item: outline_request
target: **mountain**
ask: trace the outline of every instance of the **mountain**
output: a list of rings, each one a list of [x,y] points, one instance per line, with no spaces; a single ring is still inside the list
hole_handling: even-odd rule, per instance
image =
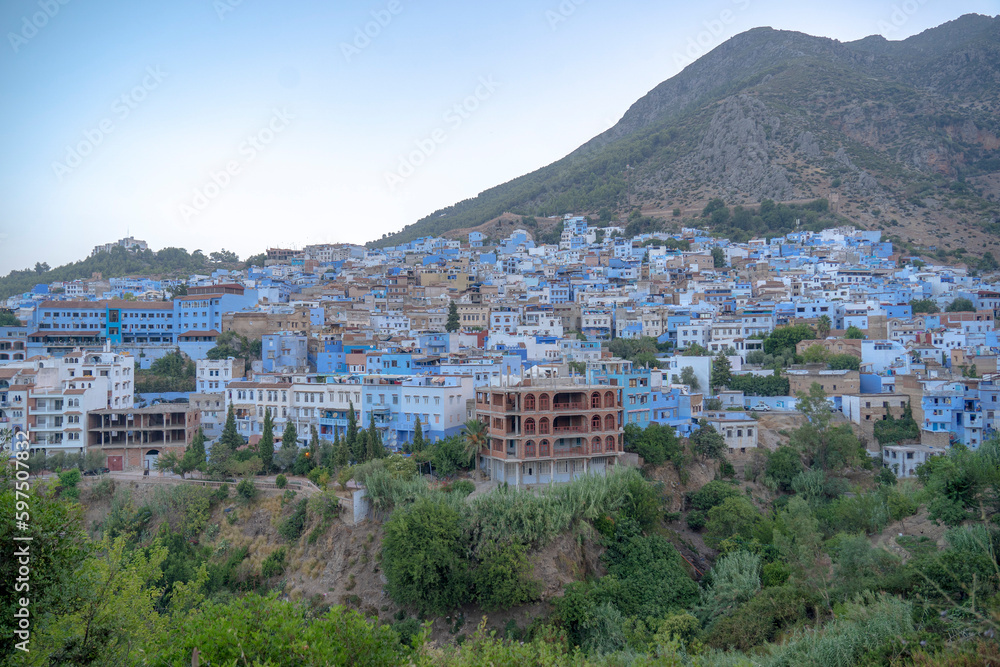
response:
[[[967,15],[899,42],[873,36],[848,43],[794,32],[755,27],[730,39],[636,101],[618,123],[561,160],[434,213],[372,244],[382,246],[478,226],[507,212],[525,216],[550,216],[571,212],[610,213],[623,219],[635,209],[666,224],[698,216],[707,201],[719,197],[727,204],[755,205],[765,199],[787,202],[827,199],[833,212],[864,228],[882,228],[911,250],[938,253],[984,252],[999,241],[1000,209],[1000,17]]]

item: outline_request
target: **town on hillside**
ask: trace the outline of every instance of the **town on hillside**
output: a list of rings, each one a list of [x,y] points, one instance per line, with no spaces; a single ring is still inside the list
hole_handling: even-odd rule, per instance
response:
[[[465,433],[472,422],[484,429],[475,466],[484,479],[519,486],[557,483],[639,462],[629,435],[652,424],[668,426],[684,438],[705,426],[719,433],[733,462],[781,443],[768,419],[800,413],[804,395],[821,396],[834,419],[851,426],[869,453],[900,477],[914,476],[917,465],[958,445],[974,450],[992,435],[1000,415],[996,318],[1000,303],[996,278],[907,256],[876,232],[845,227],[732,242],[697,229],[626,236],[624,227],[599,226],[584,216],[565,215],[558,243],[542,244],[523,228],[494,240],[475,230],[462,240],[430,237],[379,249],[339,244],[268,250],[259,265],[173,280],[136,276],[43,284],[6,300],[6,326],[0,327],[0,424],[14,434],[26,432],[33,456],[85,457],[97,469],[162,472],[172,469],[197,436],[211,449],[231,420],[243,442],[255,449],[264,435],[303,453],[320,441],[337,442],[360,424],[389,452],[410,453],[415,441],[431,443]],[[147,244],[130,237],[93,250],[145,249]],[[908,430],[879,427],[885,421],[913,424]]]

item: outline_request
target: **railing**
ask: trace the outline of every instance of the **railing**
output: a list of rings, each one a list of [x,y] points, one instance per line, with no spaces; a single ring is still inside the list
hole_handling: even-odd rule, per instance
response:
[[[584,409],[585,403],[577,401],[578,402],[574,402],[554,403],[552,409],[555,410],[580,410]]]
[[[553,427],[553,433],[587,433],[589,432],[585,426],[560,426],[556,427]]]

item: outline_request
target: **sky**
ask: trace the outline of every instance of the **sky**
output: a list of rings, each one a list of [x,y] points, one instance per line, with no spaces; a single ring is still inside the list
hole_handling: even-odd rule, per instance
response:
[[[170,246],[209,252],[225,248],[245,257],[271,248],[374,240],[445,207],[561,158],[618,121],[633,102],[733,35],[761,25],[849,41],[875,34],[899,40],[968,13],[998,15],[1000,0],[843,0],[837,3],[717,0],[696,3],[619,0],[511,0],[484,3],[400,0],[337,2],[314,0],[177,0],[149,2],[109,0],[5,0],[0,7],[0,91],[0,274],[46,262],[54,266],[86,257],[94,246],[131,235],[157,249]]]

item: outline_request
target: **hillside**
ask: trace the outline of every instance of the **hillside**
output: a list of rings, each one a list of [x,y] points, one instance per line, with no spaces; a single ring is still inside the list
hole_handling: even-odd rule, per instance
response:
[[[426,235],[476,227],[507,212],[519,215],[544,216],[609,209],[622,218],[634,210],[665,219],[678,207],[688,215],[716,196],[731,204],[829,199],[832,211],[866,228],[883,228],[922,249],[988,248],[1000,227],[1000,123],[997,119],[1000,72],[1000,17],[968,15],[896,43],[875,35],[850,43],[768,28],[755,28],[732,38],[638,100],[614,126],[559,161],[433,213],[372,245],[392,245]]]
[[[215,261],[198,250],[189,254],[184,248],[164,248],[158,251],[147,250],[134,253],[117,247],[110,252],[102,252],[79,261],[48,269],[40,265],[34,269],[14,270],[0,278],[0,299],[30,291],[35,285],[78,280],[92,280],[97,273],[104,279],[115,277],[138,276],[149,279],[172,278],[186,278],[193,273],[209,274],[219,268],[232,269],[243,268],[244,263]]]

